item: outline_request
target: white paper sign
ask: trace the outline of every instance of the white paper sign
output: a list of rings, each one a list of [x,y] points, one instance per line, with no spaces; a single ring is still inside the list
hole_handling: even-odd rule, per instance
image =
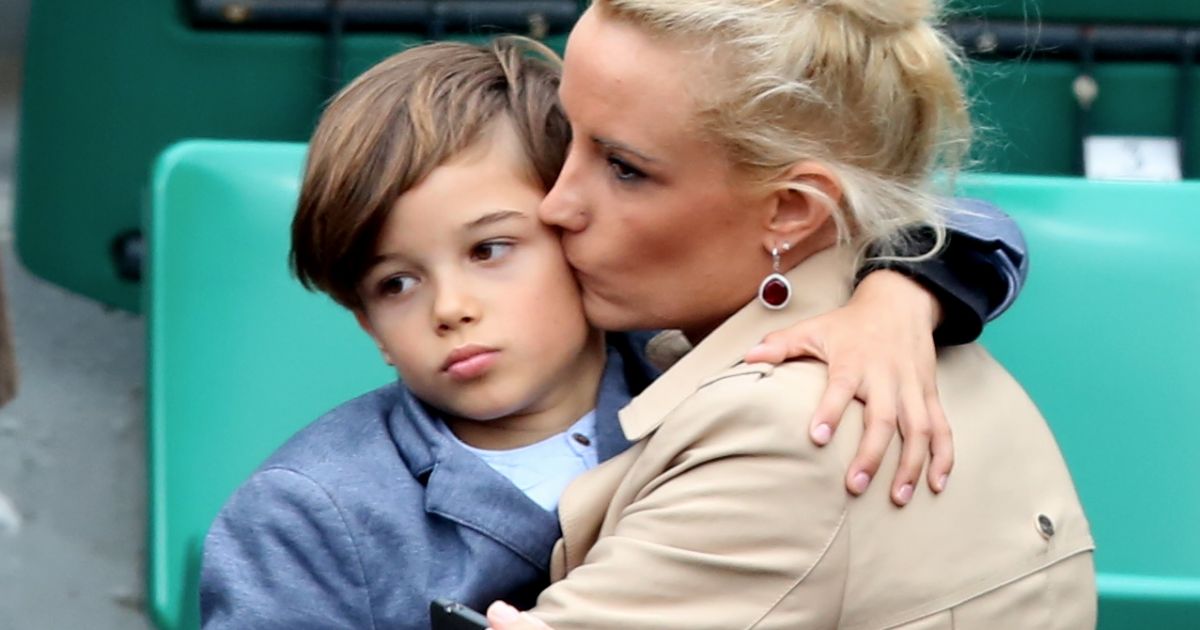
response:
[[[1085,172],[1087,178],[1102,180],[1168,181],[1179,181],[1182,177],[1178,139],[1169,137],[1092,136],[1085,139],[1084,150]]]

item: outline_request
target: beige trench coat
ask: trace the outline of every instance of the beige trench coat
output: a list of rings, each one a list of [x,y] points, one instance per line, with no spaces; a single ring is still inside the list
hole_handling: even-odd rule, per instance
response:
[[[772,312],[753,302],[716,330],[621,412],[622,427],[635,446],[580,478],[567,489],[559,508],[563,531],[552,560],[553,583],[541,596],[533,612],[558,630],[590,629],[885,628],[1089,628],[1095,625],[1096,601],[1091,534],[1068,471],[1049,428],[1021,387],[979,344],[945,349],[939,354],[939,389],[955,435],[956,466],[946,491],[937,496],[921,488],[908,507],[899,510],[889,501],[890,479],[880,479],[859,499],[846,494],[842,480],[862,434],[861,406],[855,403],[829,447],[816,448],[807,437],[808,421],[825,386],[826,372],[820,363],[796,362],[779,367],[739,363],[740,356],[766,334],[794,321],[831,310],[847,301],[854,258],[842,249],[831,249],[812,257],[788,274],[796,293],[786,310]],[[895,470],[900,446],[894,442],[881,471]]]

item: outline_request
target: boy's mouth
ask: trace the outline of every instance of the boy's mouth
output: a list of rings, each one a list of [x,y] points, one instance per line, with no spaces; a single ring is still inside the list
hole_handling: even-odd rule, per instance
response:
[[[449,354],[443,364],[441,369],[456,380],[469,380],[479,377],[491,368],[498,356],[498,350],[489,347],[471,344],[457,348]]]

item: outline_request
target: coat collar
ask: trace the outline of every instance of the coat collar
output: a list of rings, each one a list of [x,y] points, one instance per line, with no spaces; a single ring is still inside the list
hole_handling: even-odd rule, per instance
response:
[[[391,413],[390,422],[393,440],[412,476],[424,485],[424,511],[479,532],[542,570],[548,569],[552,542],[560,535],[556,515],[543,509],[482,460],[450,440],[439,431],[431,409],[402,387],[402,393]]]
[[[688,351],[656,381],[637,396],[620,413],[621,425],[627,438],[635,442],[644,438],[658,427],[664,418],[710,378],[740,363],[746,352],[770,333],[841,306],[849,297],[855,266],[855,254],[847,247],[833,247],[813,255],[785,274],[792,286],[792,297],[787,307],[779,310],[766,309],[755,300],[730,317],[700,343]],[[656,345],[678,345],[678,331],[668,331],[656,338]],[[748,366],[748,368],[768,372],[771,366]],[[663,335],[674,335],[677,339],[669,339]]]
[[[398,453],[413,477],[425,486],[425,511],[474,529],[504,546],[544,571],[548,570],[552,548],[560,533],[557,515],[543,509],[482,460],[445,437],[438,429],[433,410],[416,398],[407,387],[399,386],[400,392],[389,419],[390,432]],[[658,373],[644,361],[639,337],[632,335],[612,335],[596,408],[597,447],[600,460],[604,461],[626,450],[630,444],[621,431],[616,413]]]

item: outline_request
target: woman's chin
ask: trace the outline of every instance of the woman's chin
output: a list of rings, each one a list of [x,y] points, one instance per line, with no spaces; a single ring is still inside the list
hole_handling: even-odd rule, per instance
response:
[[[588,291],[583,291],[583,305],[585,316],[591,325],[602,330],[611,331],[626,331],[653,328],[642,324],[643,318],[633,309],[613,302]]]
[[[583,305],[586,318],[591,325],[601,330],[617,332],[643,330],[654,330],[678,328],[681,324],[660,311],[637,308],[641,305],[635,300],[619,302],[585,291],[583,295]]]

